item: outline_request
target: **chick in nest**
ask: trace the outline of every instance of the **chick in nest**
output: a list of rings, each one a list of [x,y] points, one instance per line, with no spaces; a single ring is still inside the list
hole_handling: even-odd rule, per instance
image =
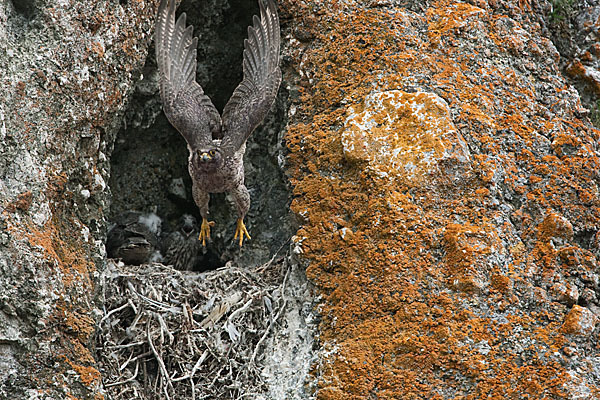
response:
[[[107,234],[106,249],[109,258],[120,259],[126,264],[131,265],[138,265],[149,262],[157,261],[161,261],[162,257],[158,248],[161,231],[162,220],[155,213],[143,213],[136,211],[128,211],[115,218],[110,226]]]
[[[203,248],[201,242],[196,239],[200,231],[200,227],[195,217],[186,213],[180,219],[175,230],[167,235],[163,242],[162,248],[164,256],[164,264],[171,265],[180,270],[197,270],[203,254]]]

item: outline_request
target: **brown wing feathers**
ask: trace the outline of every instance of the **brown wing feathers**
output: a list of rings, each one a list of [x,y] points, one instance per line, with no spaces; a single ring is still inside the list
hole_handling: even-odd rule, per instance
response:
[[[170,104],[170,95],[167,84],[168,79],[166,77],[170,75],[170,65],[168,56],[169,54],[170,41],[169,39],[172,32],[166,33],[168,21],[170,17],[170,10],[167,10],[168,2],[166,1],[161,1],[159,8],[157,19],[155,35],[155,42],[156,58],[159,69],[160,81],[160,93],[164,103]]]
[[[193,26],[185,28],[186,14],[183,12],[175,24],[175,1],[163,0],[159,10],[159,22],[157,25],[157,40],[156,44],[157,58],[161,75],[161,88],[168,106],[172,106],[175,96],[185,89],[187,84],[195,80],[196,56],[196,46],[191,46],[197,42],[197,37],[192,40]],[[190,81],[190,72],[194,75]]]
[[[156,47],[157,61],[160,73],[160,88],[165,114],[171,123],[182,135],[192,148],[209,144],[212,140],[212,133],[220,131],[221,120],[218,112],[212,103],[195,80],[196,71],[197,39],[193,37],[193,26],[186,27],[186,16],[183,12],[175,23],[175,0],[162,0],[159,9],[156,30]]]
[[[213,135],[218,136],[221,130],[221,119],[215,107],[195,80],[196,68],[197,38],[193,38],[192,26],[186,27],[186,16],[184,12],[175,22],[175,0],[162,0],[159,9],[156,28],[156,56],[160,74],[160,90],[166,116],[184,137],[192,148],[209,143]],[[261,18],[254,16],[253,26],[248,28],[248,37],[244,42],[243,64],[244,78],[234,92],[223,111],[223,121],[224,135],[222,147],[230,155],[240,147],[264,117],[275,99],[281,79],[281,73],[278,66],[280,41],[279,24],[276,7],[274,0],[266,0],[266,6],[259,0]]]
[[[264,118],[275,98],[281,79],[281,73],[278,66],[280,42],[279,29],[279,23],[274,0],[266,0],[267,7],[259,0],[261,18],[254,16],[253,21],[253,26],[248,28],[248,37],[244,42],[243,64],[244,78],[235,90],[223,111],[223,123],[225,130],[225,135],[223,145],[226,151],[234,152],[241,146],[256,127]]]

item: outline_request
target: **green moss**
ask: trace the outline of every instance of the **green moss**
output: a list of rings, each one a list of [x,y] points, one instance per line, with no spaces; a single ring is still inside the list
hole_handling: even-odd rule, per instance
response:
[[[552,23],[558,23],[569,19],[573,11],[575,3],[575,0],[551,0],[552,8],[553,8],[550,17]]]
[[[591,114],[590,117],[591,121],[596,128],[600,128],[600,100],[596,100],[596,106],[591,110]]]

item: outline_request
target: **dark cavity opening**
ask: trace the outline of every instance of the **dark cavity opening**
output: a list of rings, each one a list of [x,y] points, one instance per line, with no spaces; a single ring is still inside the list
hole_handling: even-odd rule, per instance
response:
[[[597,232],[596,230],[589,230],[585,229],[580,231],[576,231],[574,234],[574,240],[577,244],[583,248],[588,250],[592,248],[593,239]]]
[[[13,0],[13,4],[15,11],[27,19],[30,20],[34,18],[36,10],[35,5],[35,0]]]
[[[141,76],[124,117],[123,124],[117,136],[111,158],[111,176],[109,182],[112,194],[112,202],[109,217],[113,221],[129,209],[145,213],[153,212],[162,219],[163,235],[173,231],[183,214],[193,215],[200,224],[201,218],[191,194],[191,180],[187,167],[188,150],[185,140],[168,122],[162,111],[158,89],[157,69],[153,43]],[[210,194],[210,219],[216,223],[211,232],[211,239],[191,269],[195,271],[204,271],[222,267],[229,261],[242,265],[257,265],[268,261],[288,240],[294,231],[288,205],[290,197],[285,177],[278,164],[284,150],[281,140],[285,123],[284,93],[281,88],[279,98],[262,125],[257,128],[247,143],[245,159],[245,181],[251,195],[251,207],[244,221],[253,239],[244,242],[242,249],[233,239],[237,216],[235,208],[225,193]],[[197,80],[220,112],[242,78],[242,61],[243,43],[253,16],[259,13],[257,0],[215,0],[210,2],[184,0],[178,9],[177,16],[186,11],[188,24],[194,25],[194,35],[198,37]]]

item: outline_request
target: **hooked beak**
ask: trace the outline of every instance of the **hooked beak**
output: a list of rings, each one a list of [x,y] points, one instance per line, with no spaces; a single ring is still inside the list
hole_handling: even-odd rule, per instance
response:
[[[204,152],[203,151],[200,156],[201,161],[206,162],[211,160],[212,158],[208,153]]]

